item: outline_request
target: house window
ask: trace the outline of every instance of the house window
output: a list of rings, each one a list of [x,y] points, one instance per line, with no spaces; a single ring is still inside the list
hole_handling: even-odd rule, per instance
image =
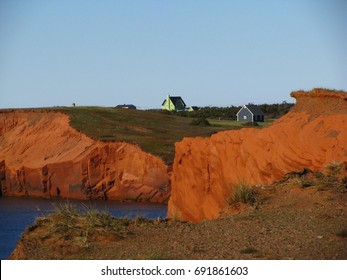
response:
[[[246,120],[247,118],[247,116],[243,116],[243,119]]]

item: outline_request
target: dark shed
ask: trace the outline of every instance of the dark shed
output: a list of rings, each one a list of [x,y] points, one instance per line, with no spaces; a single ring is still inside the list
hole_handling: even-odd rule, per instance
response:
[[[124,104],[122,105],[117,105],[116,108],[133,109],[136,109],[136,106],[132,104]]]

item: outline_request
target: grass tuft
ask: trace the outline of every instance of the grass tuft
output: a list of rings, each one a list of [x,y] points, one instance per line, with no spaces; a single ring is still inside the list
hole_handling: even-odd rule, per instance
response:
[[[252,254],[257,252],[259,251],[252,247],[248,247],[239,251],[241,252],[239,253],[244,254]]]
[[[160,250],[161,251],[156,251],[149,255],[147,259],[150,260],[167,260],[172,259],[166,251]]]
[[[55,206],[55,212],[45,218],[45,223],[48,223],[52,234],[59,234],[64,240],[68,240],[76,245],[84,247],[88,247],[90,243],[102,232],[107,232],[115,236],[119,239],[124,238],[128,232],[127,227],[130,222],[127,218],[117,219],[105,212],[101,212],[95,209],[86,207],[81,211],[68,202]]]
[[[199,119],[194,119],[191,121],[191,125],[200,126],[210,126],[210,125],[209,121],[205,118],[197,118]]]
[[[330,163],[326,166],[330,173],[334,174],[335,175],[340,172],[341,168],[342,168],[342,164],[340,162],[334,161]]]
[[[347,236],[347,230],[346,229],[344,230],[339,231],[336,235],[339,237],[346,238]]]
[[[240,202],[240,203],[249,204],[254,204],[255,200],[256,192],[248,185],[244,182],[240,182],[238,185],[233,188],[233,191],[229,197],[227,201],[229,205]]]

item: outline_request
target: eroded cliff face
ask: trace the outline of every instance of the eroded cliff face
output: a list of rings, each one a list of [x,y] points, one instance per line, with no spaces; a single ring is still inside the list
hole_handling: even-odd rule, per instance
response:
[[[247,128],[236,131],[228,131],[217,133],[208,138],[185,138],[175,146],[175,157],[171,182],[171,196],[169,202],[168,216],[172,218],[197,222],[202,220],[218,218],[221,211],[227,204],[227,199],[237,184],[243,182],[250,184],[270,184],[282,178],[284,174],[293,171],[300,171],[304,168],[318,170],[330,163],[347,161],[347,93],[316,89],[310,92],[301,92],[291,93],[297,99],[297,103],[293,110],[266,129]]]
[[[169,177],[167,171],[167,167],[162,160],[141,150],[138,146],[122,142],[108,143],[93,140],[69,126],[69,117],[62,113],[42,111],[16,111],[4,111],[0,113],[0,188],[2,195],[11,196],[56,197],[83,199],[96,199],[129,200],[159,202],[167,201],[169,194]]]

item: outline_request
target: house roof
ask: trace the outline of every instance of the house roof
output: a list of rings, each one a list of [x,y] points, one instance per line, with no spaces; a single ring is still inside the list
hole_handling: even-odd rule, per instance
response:
[[[117,105],[116,108],[123,108],[136,109],[136,106],[132,104],[124,104],[122,105]]]
[[[183,106],[186,106],[185,102],[183,100],[180,96],[169,96],[170,99],[175,106],[177,106],[178,105],[180,101],[185,105]],[[162,104],[163,106],[164,104],[166,100],[167,99],[165,99]]]
[[[261,110],[259,106],[250,104],[246,105],[245,105],[252,113],[254,115],[264,115],[263,111]]]
[[[195,111],[199,110],[199,107],[197,106],[191,106],[190,108]]]
[[[242,107],[238,112],[236,115],[238,115],[240,111],[244,108],[246,108],[254,115],[264,115],[263,111],[261,110],[259,106],[251,104],[246,105],[242,106]]]

